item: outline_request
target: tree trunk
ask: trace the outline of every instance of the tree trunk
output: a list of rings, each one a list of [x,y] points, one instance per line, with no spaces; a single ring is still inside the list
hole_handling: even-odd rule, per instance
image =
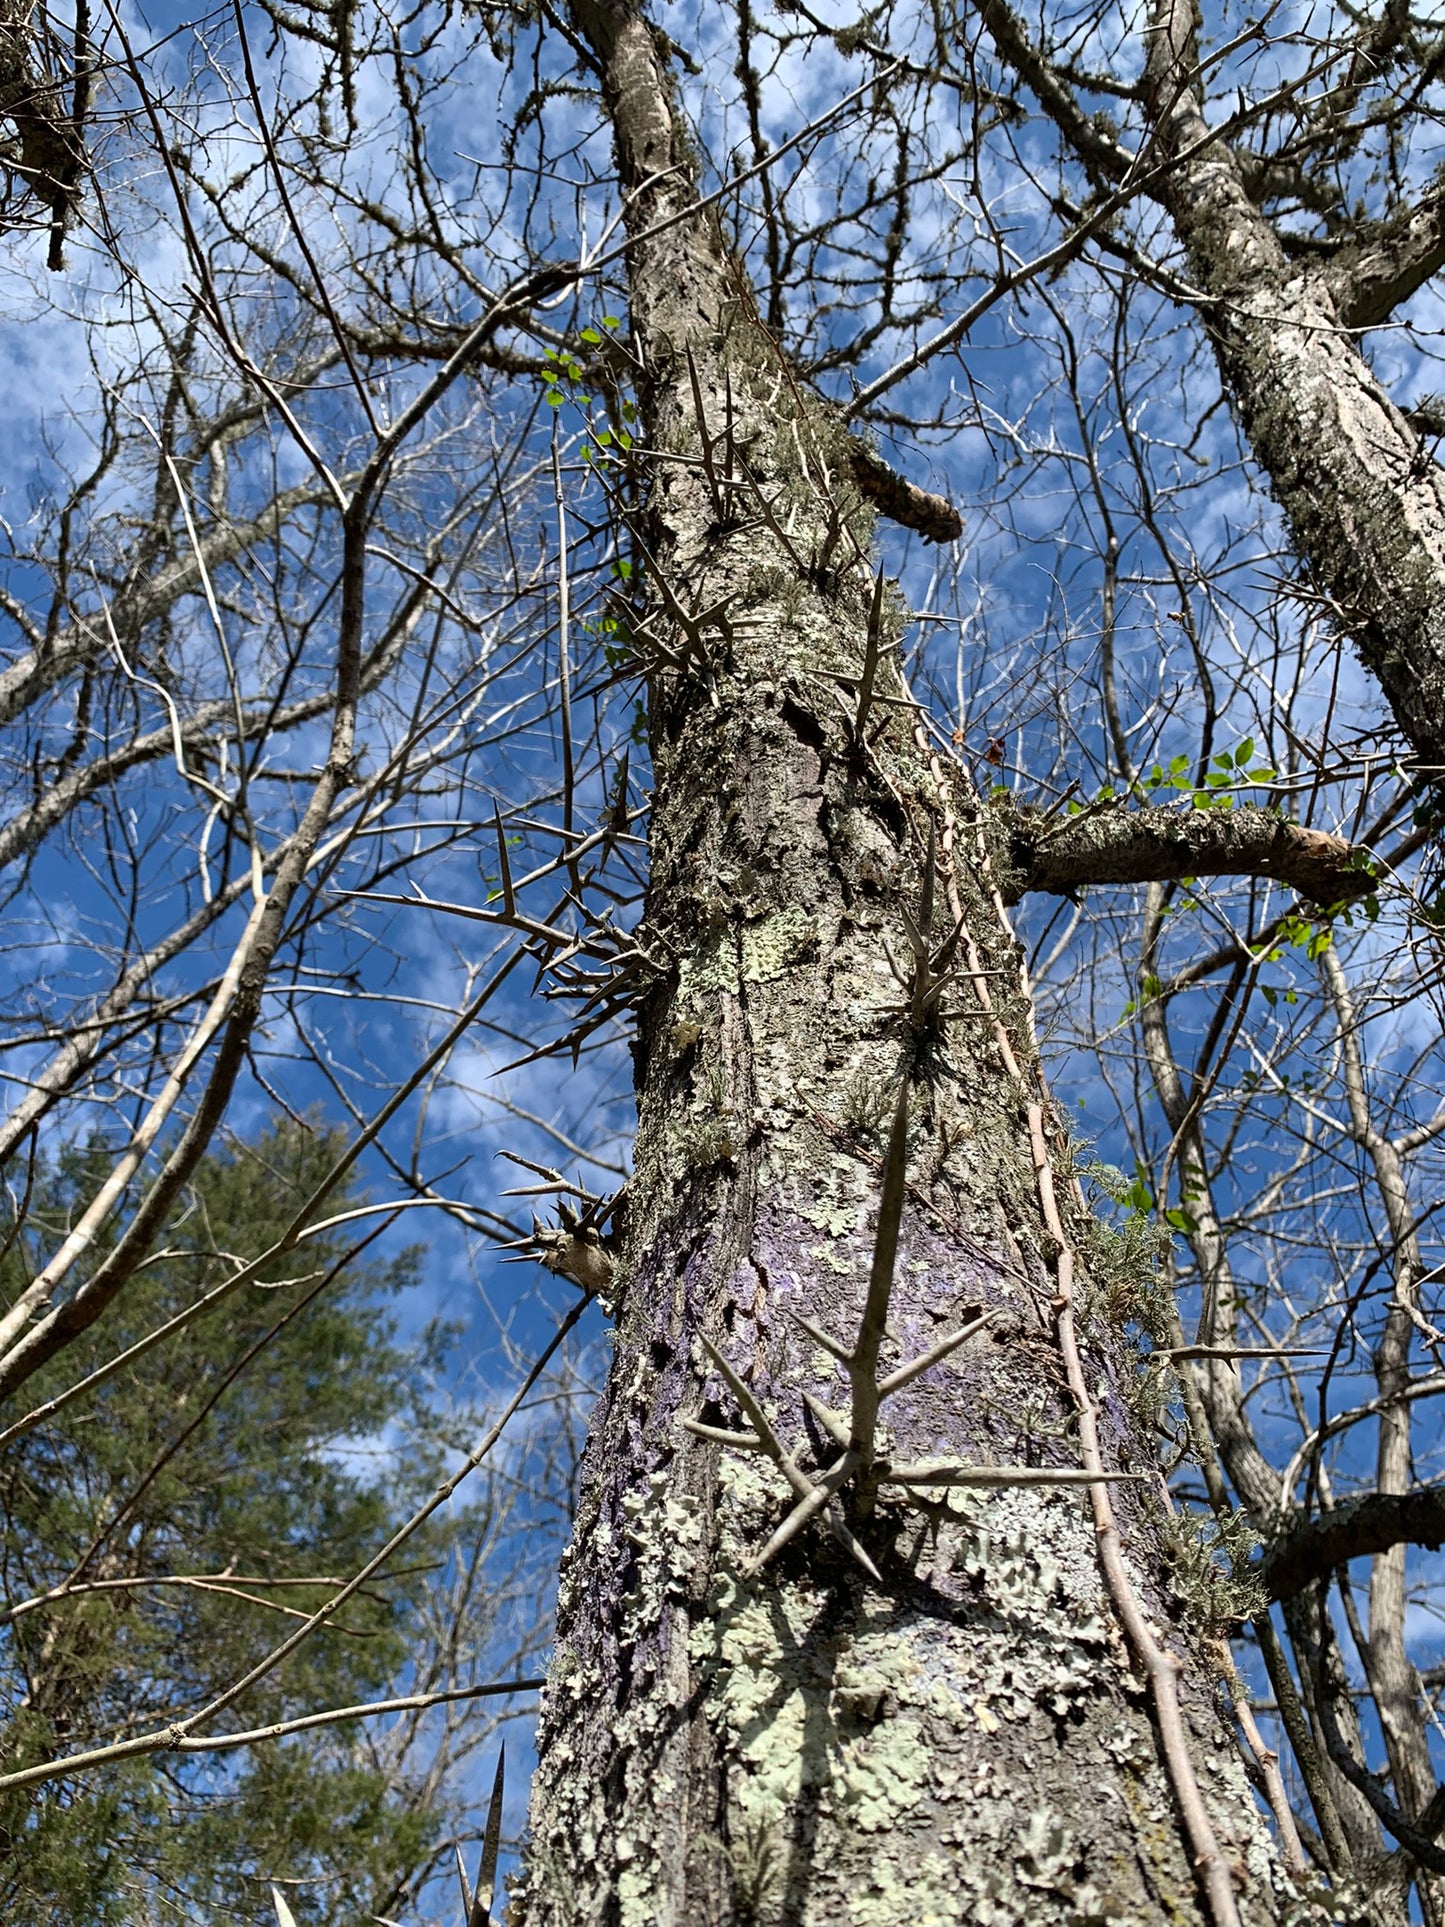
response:
[[[574,1543],[563,1568],[556,1655],[544,1701],[529,1853],[510,1914],[521,1927],[822,1923],[1214,1921],[1277,1919],[1285,1887],[1215,1694],[1209,1641],[1171,1585],[1154,1440],[1135,1412],[1136,1359],[1107,1314],[1112,1297],[1076,1264],[1076,1245],[1097,1246],[1040,1078],[1020,955],[991,882],[979,808],[961,773],[933,750],[896,665],[901,610],[869,570],[869,525],[837,422],[795,383],[710,215],[695,213],[696,169],[671,97],[662,45],[631,10],[576,2],[572,16],[601,66],[631,225],[631,317],[652,481],[646,528],[654,804],[644,943],[661,967],[640,1016],[638,1136],[612,1368],[591,1429]],[[880,1372],[886,1375],[986,1309],[991,1322],[883,1405],[880,1458],[1139,1473],[1136,1483],[983,1489],[927,1484],[910,1506],[856,1474],[760,1571],[751,1564],[806,1483],[860,1430],[838,1358],[800,1319],[848,1350],[881,1263],[874,1245],[899,1089],[907,1098],[907,1181]],[[797,1459],[791,1484],[768,1457],[688,1432],[684,1421],[743,1432],[739,1384]],[[804,1395],[845,1414],[836,1441]],[[958,975],[937,991],[955,928]]]
[[[1379,382],[1359,346],[1360,331],[1380,324],[1445,262],[1438,183],[1406,220],[1379,225],[1368,242],[1323,265],[1291,261],[1272,224],[1246,191],[1238,159],[1224,140],[1212,141],[1197,92],[1196,16],[1188,0],[1157,0],[1145,82],[1161,160],[1156,186],[1206,299],[1200,305],[1240,427],[1270,482],[1328,613],[1353,640],[1365,665],[1374,673],[1424,772],[1445,777],[1445,473]]]

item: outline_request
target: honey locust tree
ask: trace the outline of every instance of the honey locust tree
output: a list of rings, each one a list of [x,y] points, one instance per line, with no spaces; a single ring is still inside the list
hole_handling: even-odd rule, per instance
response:
[[[628,229],[630,321],[651,473],[636,532],[645,585],[630,643],[646,668],[654,786],[646,911],[637,943],[656,974],[638,1009],[639,1128],[621,1266],[614,1361],[594,1422],[543,1715],[526,1873],[512,1905],[520,1922],[789,1920],[1277,1918],[1299,1905],[1211,1705],[1214,1658],[1166,1583],[1165,1510],[1149,1445],[1120,1389],[1136,1369],[1119,1334],[1079,1310],[1093,1229],[1039,1065],[1026,978],[999,891],[1017,884],[976,791],[936,737],[900,674],[898,606],[873,561],[871,519],[841,415],[808,388],[761,317],[748,274],[701,190],[662,35],[630,6],[577,5],[571,14],[606,103]],[[1175,823],[1109,813],[1053,842],[1077,882],[1321,862],[1292,880],[1326,902],[1358,892],[1348,847],[1269,816],[1265,851],[1245,810],[1203,822],[1187,858]],[[1043,1399],[1055,1443],[1025,1464],[1009,1406]]]
[[[1439,1608],[1427,1401],[1439,1392],[1429,1243],[1439,1172],[1438,972],[1419,784],[1337,642],[1349,611],[1296,514],[1293,551],[1223,413],[1242,286],[1203,282],[1195,240],[1154,214],[1218,142],[1164,131],[1193,70],[1153,79],[1123,27],[1112,84],[1087,46],[1006,51],[1004,16],[899,8],[840,23],[802,7],[669,10],[482,6],[466,13],[264,9],[143,53],[114,20],[91,176],[57,208],[21,170],[15,196],[97,276],[95,404],[96,449],[21,527],[10,574],[5,850],[17,888],[4,1042],[15,1090],[3,1148],[24,1222],[27,1160],[75,1107],[140,1103],[75,1231],[7,1308],[0,1382],[7,1399],[117,1317],[221,1120],[258,1085],[347,1113],[351,1144],[265,1262],[295,1250],[351,1157],[372,1155],[400,1198],[513,1238],[484,1159],[452,1177],[456,1140],[523,1151],[575,1208],[533,1246],[553,1272],[616,1305],[617,1343],[581,1490],[517,1917],[525,1921],[1283,1918],[1440,1919],[1429,1614]],[[584,1149],[624,1037],[635,1044],[641,1127],[625,1201],[547,1169]],[[1221,55],[1285,63],[1245,128],[1356,57],[1352,14],[1314,43],[1220,13]],[[1428,168],[1426,57],[1418,90],[1338,96],[1398,201]],[[1053,1047],[1118,1165],[1093,1179],[1124,1211],[1117,1236],[1080,1201],[1088,1170],[1043,1085],[1013,905]],[[1122,175],[1094,182],[1081,129],[1107,135],[1090,90],[1139,131]],[[1323,319],[1271,347],[1268,288],[1247,321],[1257,371],[1321,347]],[[1354,512],[1336,463],[1298,497],[1339,526]],[[1432,713],[1385,664],[1381,682],[1416,738]],[[1348,593],[1393,620],[1386,555]],[[1409,547],[1414,495],[1375,519]],[[1281,221],[1290,259],[1330,247]],[[1347,325],[1329,348],[1368,374]]]

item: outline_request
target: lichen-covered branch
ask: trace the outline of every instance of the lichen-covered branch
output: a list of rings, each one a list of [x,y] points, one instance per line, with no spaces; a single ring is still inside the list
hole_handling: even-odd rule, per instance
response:
[[[1418,429],[1391,399],[1361,349],[1359,331],[1381,325],[1445,263],[1445,184],[1439,179],[1378,223],[1357,223],[1321,249],[1301,249],[1265,212],[1265,201],[1291,184],[1243,143],[1213,136],[1202,97],[1195,11],[1189,0],[1156,0],[1148,37],[1143,89],[1149,131],[1136,154],[1082,104],[1059,66],[1004,0],[984,0],[981,14],[1001,58],[1033,93],[1098,191],[1130,180],[1166,209],[1188,259],[1194,301],[1213,344],[1230,404],[1283,510],[1314,587],[1378,681],[1423,771],[1445,775],[1445,474],[1422,444]],[[1343,115],[1347,88],[1325,89],[1321,111]],[[1296,198],[1317,200],[1315,175],[1299,175]],[[1360,29],[1384,32],[1391,10]]]
[[[1351,328],[1384,317],[1384,303],[1396,286],[1405,293],[1439,247],[1432,199],[1423,211],[1421,236],[1405,222],[1391,251],[1382,235],[1352,271],[1292,260],[1270,220],[1247,193],[1239,159],[1225,140],[1212,140],[1197,86],[1195,13],[1188,0],[1157,0],[1144,73],[1153,134],[1167,165],[1158,171],[1155,193],[1167,209],[1206,301],[1200,306],[1236,416],[1288,519],[1296,546],[1337,619],[1380,682],[1401,730],[1427,772],[1445,774],[1445,476],[1371,369]]]
[[[1004,804],[999,813],[1006,844],[1009,877],[1006,901],[1015,901],[1030,890],[1064,895],[1095,885],[1174,881],[1203,876],[1260,876],[1280,881],[1314,904],[1331,905],[1355,900],[1373,891],[1378,883],[1366,853],[1335,836],[1302,827],[1260,806],[1246,805],[1237,808],[1133,807],[1121,804],[1054,820]]]

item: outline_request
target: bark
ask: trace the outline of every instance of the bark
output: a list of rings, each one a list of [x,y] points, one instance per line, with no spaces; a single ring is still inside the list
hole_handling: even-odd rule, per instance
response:
[[[1288,520],[1296,545],[1328,607],[1378,680],[1424,771],[1445,773],[1445,475],[1376,378],[1352,330],[1376,324],[1443,260],[1436,193],[1425,197],[1414,217],[1381,226],[1343,262],[1301,264],[1289,259],[1271,223],[1246,191],[1240,159],[1224,141],[1212,141],[1194,84],[1194,13],[1187,0],[1158,0],[1145,78],[1160,164],[1153,191],[1167,209],[1206,301],[1200,305],[1238,421]]]
[[[1273,1600],[1288,1599],[1357,1557],[1372,1556],[1394,1547],[1415,1544],[1438,1550],[1445,1541],[1445,1487],[1434,1485],[1403,1493],[1371,1492],[1341,1503],[1319,1517],[1296,1528],[1271,1545],[1262,1563],[1262,1576]]]
[[[1328,906],[1358,899],[1378,885],[1366,853],[1333,836],[1301,826],[1258,806],[1198,809],[1189,806],[1129,808],[1122,803],[1097,813],[1091,810],[1052,822],[1040,815],[1013,810],[1001,815],[1008,874],[1005,899],[1012,902],[1029,890],[1066,895],[1089,885],[1155,882],[1201,876],[1252,875],[1279,880],[1312,902]]]
[[[639,1017],[639,1134],[617,1285],[614,1364],[592,1425],[542,1717],[530,1847],[510,1916],[521,1927],[812,1923],[1230,1921],[1278,1918],[1286,1883],[1216,1713],[1205,1644],[1167,1582],[1154,1446],[1129,1409],[1135,1364],[1120,1334],[1085,1316],[1078,1369],[1070,1247],[1083,1233],[1062,1136],[1048,1122],[1018,953],[991,882],[978,799],[916,732],[894,653],[900,621],[868,569],[869,528],[840,426],[794,384],[711,217],[689,214],[697,175],[669,90],[662,41],[627,7],[576,3],[572,13],[602,72],[631,226],[632,325],[655,481],[648,507],[653,804],[646,946],[669,961]],[[838,1457],[803,1395],[847,1411],[837,1359],[798,1319],[850,1346],[874,1261],[885,1138],[901,1084],[908,1092],[907,1176],[882,1370],[920,1353],[981,1307],[992,1322],[882,1408],[889,1457],[1078,1469],[1098,1428],[1105,1462],[1144,1475],[1115,1488],[926,1491],[924,1505],[867,1504],[845,1485],[832,1515],[876,1569],[871,1577],[827,1531],[822,1513],[759,1572],[750,1563],[793,1502],[768,1460],[684,1429],[742,1430],[736,1392],[703,1348],[711,1343],[807,1473]],[[1176,1672],[1183,1715],[1165,1760],[1160,1745]],[[932,1002],[919,991],[918,945],[928,953]]]
[[[1335,1005],[1352,1136],[1370,1158],[1385,1211],[1394,1258],[1392,1299],[1374,1361],[1382,1408],[1378,1424],[1375,1482],[1380,1499],[1405,1500],[1412,1482],[1411,1403],[1407,1397],[1413,1332],[1421,1318],[1418,1281],[1425,1274],[1402,1161],[1393,1144],[1373,1126],[1359,1041],[1359,1021],[1342,966],[1333,954],[1321,958],[1322,972]],[[1368,1637],[1362,1654],[1386,1746],[1399,1806],[1408,1820],[1415,1820],[1428,1808],[1438,1788],[1427,1736],[1417,1712],[1421,1684],[1406,1647],[1406,1543],[1401,1537],[1382,1546],[1373,1558],[1370,1583]],[[1422,1871],[1417,1881],[1426,1927],[1437,1927],[1445,1918],[1445,1884],[1438,1866],[1431,1875]]]
[[[1360,223],[1350,242],[1327,260],[1293,258],[1258,201],[1273,185],[1247,153],[1211,137],[1197,82],[1196,14],[1189,0],[1156,0],[1144,72],[1151,135],[1138,156],[1088,111],[1006,0],[981,0],[980,13],[1001,57],[1035,95],[1101,193],[1133,180],[1165,208],[1183,247],[1232,409],[1287,519],[1297,550],[1328,610],[1375,676],[1423,771],[1445,774],[1445,477],[1416,426],[1390,399],[1361,349],[1359,332],[1381,325],[1445,263],[1445,181],[1439,180],[1384,221]]]

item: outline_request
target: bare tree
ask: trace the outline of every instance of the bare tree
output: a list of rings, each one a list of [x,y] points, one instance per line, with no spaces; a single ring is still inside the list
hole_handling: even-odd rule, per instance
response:
[[[1440,1507],[1421,1418],[1438,1389],[1431,1198],[1438,1181],[1438,958],[1425,783],[1439,757],[1433,464],[1356,339],[1428,279],[1433,40],[1428,22],[1232,25],[1205,55],[1166,13],[1142,53],[1110,14],[1033,29],[992,5],[966,20],[886,7],[859,24],[741,6],[687,24],[582,0],[569,12],[267,14],[168,68],[111,25],[106,149],[64,212],[71,255],[103,233],[131,302],[125,357],[97,355],[94,450],[20,542],[9,596],[13,922],[11,1170],[20,1225],[28,1160],[84,1110],[122,1106],[117,1161],[10,1307],[0,1385],[11,1396],[113,1315],[226,1119],[250,1101],[331,1102],[390,1196],[541,1256],[567,1328],[600,1296],[618,1328],[581,1483],[516,1917],[527,1922],[1441,1918],[1430,1615]],[[483,1102],[561,1214],[528,1238],[486,1170],[450,1170]],[[640,1128],[628,1185],[594,1109],[631,1037]],[[1375,672],[1417,760],[1384,752],[1380,710],[1338,649],[1346,632]],[[225,1279],[237,1293],[304,1244],[327,1209],[325,1185],[262,1259]],[[144,249],[155,216],[188,259],[184,300]],[[1043,1084],[1045,1058],[1085,1104],[1094,1157]],[[277,1668],[371,1577],[368,1567],[272,1653]],[[200,1747],[231,1699],[184,1712],[169,1730]],[[88,1757],[25,1767],[15,1785],[88,1769]]]

